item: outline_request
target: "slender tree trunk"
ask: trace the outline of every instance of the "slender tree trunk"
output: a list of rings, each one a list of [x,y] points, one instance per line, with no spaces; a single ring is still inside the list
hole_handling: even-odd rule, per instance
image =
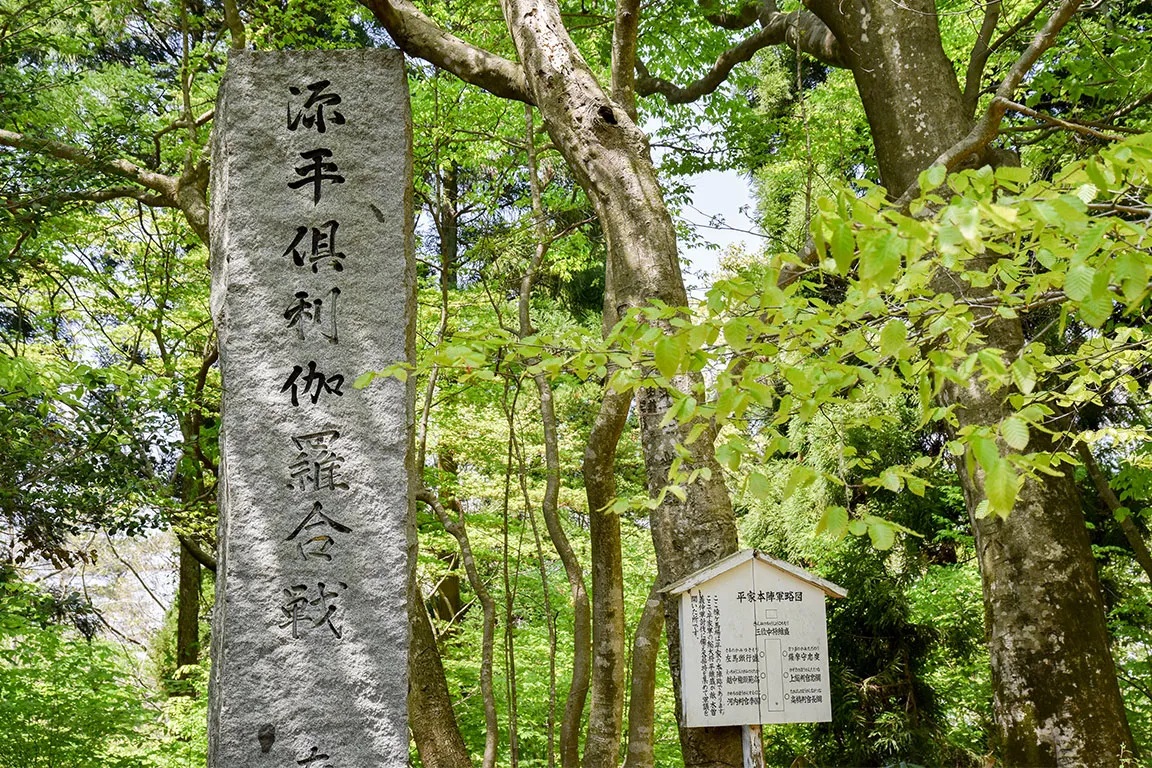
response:
[[[631,679],[628,714],[628,740],[624,768],[654,768],[655,762],[654,747],[655,692],[656,670],[660,638],[663,628],[663,607],[660,594],[654,586],[648,597],[635,631],[632,652]]]
[[[433,595],[433,615],[439,620],[447,622],[454,622],[462,608],[462,603],[460,589],[460,579],[457,573],[459,565],[459,557],[457,552],[438,552],[437,556],[445,565],[448,571],[440,580]]]
[[[480,576],[462,514],[453,519],[432,491],[425,489],[417,493],[417,498],[433,509],[444,527],[458,542],[469,583],[481,604],[483,612],[483,620],[480,683],[485,719],[485,746],[482,764],[483,768],[495,768],[499,737],[499,730],[492,679],[496,606],[495,602]]]
[[[409,723],[422,765],[426,768],[472,768],[468,750],[461,735],[452,704],[434,631],[418,587],[413,579],[413,591],[408,602],[410,633],[408,706],[410,715]]]
[[[623,723],[624,679],[625,668],[622,557],[620,519],[609,508],[615,496],[614,465],[617,445],[626,421],[631,396],[606,390],[585,449],[582,468],[588,505],[592,554],[593,642],[592,697],[584,758],[584,766],[606,766],[615,764],[619,750]]]
[[[456,290],[458,285],[459,251],[459,220],[458,207],[459,189],[459,165],[454,160],[439,173],[440,209],[436,217],[440,239],[441,269],[440,279],[444,290]]]
[[[540,402],[546,465],[546,484],[541,510],[550,539],[564,567],[569,584],[573,606],[573,662],[571,683],[561,722],[559,746],[562,768],[576,768],[579,764],[579,733],[590,684],[591,666],[591,614],[582,567],[575,555],[560,520],[558,509],[560,482],[559,438],[551,383],[542,371],[533,376]],[[524,338],[536,332],[531,322],[530,299],[538,272],[553,240],[546,222],[536,149],[533,107],[525,105],[525,145],[527,153],[533,217],[535,221],[536,244],[529,268],[522,279],[518,308],[520,338]],[[553,761],[550,720],[549,729],[549,768]],[[550,640],[554,643],[554,620],[549,617]]]
[[[1094,561],[1076,491],[1069,477],[1026,478],[1010,516],[977,518],[974,512],[985,497],[981,471],[970,474],[960,465],[958,474],[972,522],[981,571],[996,712],[1006,764],[1014,766],[1065,765],[1117,766],[1133,749],[1112,660]],[[966,134],[972,124],[952,66],[941,45],[934,3],[929,0],[910,0],[905,4],[867,4],[821,0],[812,8],[836,34],[852,68],[868,117],[883,182],[894,195],[900,195],[932,161]],[[956,406],[960,425],[995,425],[1012,412],[1005,392],[992,393],[979,381],[964,386],[948,385],[940,398]],[[1025,344],[1021,321],[996,319],[984,326],[980,347],[1003,350],[1010,360]],[[974,298],[980,292],[959,279],[948,279],[949,291]],[[1053,450],[1053,446],[1036,435],[1028,451]]]
[[[182,543],[179,550],[179,566],[177,632],[177,647],[176,660],[177,666],[195,665],[198,661],[200,648],[199,635],[199,619],[201,580],[201,564]]]
[[[676,250],[675,232],[651,163],[647,139],[629,116],[630,105],[617,103],[605,93],[567,34],[555,2],[524,0],[502,0],[501,4],[533,98],[540,111],[549,134],[593,204],[608,240],[606,328],[613,326],[623,308],[647,306],[654,298],[676,307],[688,303]],[[711,479],[692,484],[683,503],[670,495],[651,517],[661,583],[668,583],[737,550],[736,524],[722,474],[713,456],[713,435],[706,435],[692,445],[687,467],[712,467]],[[638,396],[643,446],[651,491],[658,493],[667,482],[668,470],[676,456],[674,445],[685,442],[686,430],[677,424],[662,428],[658,425],[670,402],[657,392],[641,392]],[[740,730],[730,728],[680,729],[684,763],[689,766],[738,765],[741,759]],[[585,766],[616,766],[622,734],[622,692],[589,729],[597,745],[585,758]],[[670,601],[665,611],[674,687],[679,701],[679,651],[677,613]],[[617,669],[605,670],[600,678],[611,684],[623,679],[624,654],[618,653]],[[686,390],[699,380],[685,375],[675,382]],[[610,639],[615,647],[623,648],[622,625],[612,625],[622,637]],[[588,448],[593,451],[615,449],[602,441]],[[595,605],[607,597],[594,589]],[[629,92],[625,78],[619,78],[621,92]]]
[[[1087,445],[1079,443],[1078,450],[1086,469],[1107,509],[1114,515],[1123,507],[1110,485],[1109,481]],[[1138,563],[1148,576],[1152,580],[1152,555],[1139,529],[1129,514],[1124,516],[1118,523],[1128,542]]]

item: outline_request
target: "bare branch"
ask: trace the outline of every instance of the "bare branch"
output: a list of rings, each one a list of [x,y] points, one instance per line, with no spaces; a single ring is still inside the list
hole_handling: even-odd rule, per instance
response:
[[[203,566],[212,572],[216,572],[217,568],[217,559],[206,553],[192,538],[181,534],[176,534],[180,543],[189,553],[189,554]]]
[[[846,65],[839,43],[826,25],[814,15],[806,11],[797,11],[786,14],[774,12],[765,19],[763,27],[737,45],[721,54],[705,76],[685,87],[681,87],[665,79],[653,76],[642,61],[637,60],[637,92],[642,95],[663,94],[669,103],[678,104],[692,102],[716,90],[725,80],[736,65],[751,59],[756,52],[770,46],[784,44],[805,53],[830,66],[842,67]]]
[[[1131,103],[1118,109],[1109,115],[1109,120],[1114,120],[1127,115],[1144,105],[1152,102],[1152,90],[1150,92]]]
[[[80,166],[128,179],[156,192],[165,197],[175,206],[179,182],[178,178],[146,170],[135,164],[122,159],[100,160],[91,156],[83,149],[60,142],[5,130],[0,130],[0,145],[66,160]]]
[[[1078,123],[1066,121],[1048,114],[1043,113],[1016,102],[1004,100],[1007,109],[1018,112],[1043,121],[1051,125],[1109,141],[1121,141],[1125,138],[1119,135],[1106,133],[1086,125]]]
[[[1080,441],[1077,446],[1080,457],[1102,500],[1115,517],[1123,507],[1110,485],[1109,480],[1095,459],[1088,445]],[[1116,518],[1133,551],[1136,559],[1147,575],[1152,579],[1152,555],[1139,530],[1129,515],[1121,515]]]
[[[980,91],[980,85],[986,64],[992,52],[989,43],[999,21],[1001,9],[1001,0],[994,0],[984,7],[984,13],[982,23],[972,50],[966,74],[964,91],[962,97],[966,107],[967,114],[971,115],[975,113]]]
[[[534,100],[530,94],[522,67],[518,64],[469,43],[449,33],[420,11],[408,0],[359,0],[388,31],[397,44],[407,53],[423,59],[471,84],[476,85],[497,96],[532,104]]]
[[[637,41],[639,22],[640,0],[618,0],[612,47],[612,97],[629,115],[633,120],[637,120],[635,84]]]
[[[764,14],[770,10],[766,4],[760,0],[750,0],[743,4],[735,13],[719,11],[717,0],[699,0],[699,5],[705,12],[705,19],[710,23],[716,26],[735,31],[745,29],[756,23]]]
[[[1009,41],[1022,29],[1030,24],[1039,14],[1044,8],[1051,4],[1052,0],[1040,0],[1033,8],[988,46],[989,54],[993,53]]]
[[[57,196],[57,199],[93,202],[106,202],[117,199],[133,199],[149,207],[172,207],[173,202],[162,195],[152,194],[141,188],[124,186],[122,187],[109,187],[104,189],[81,192],[67,193]]]

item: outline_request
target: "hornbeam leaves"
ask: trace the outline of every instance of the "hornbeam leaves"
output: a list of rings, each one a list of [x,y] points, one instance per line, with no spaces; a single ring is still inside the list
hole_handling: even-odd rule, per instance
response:
[[[1053,430],[1050,414],[1098,402],[1110,391],[1146,396],[1147,384],[1138,376],[1144,348],[1140,317],[1147,313],[1152,175],[1152,136],[1138,136],[1042,181],[1023,168],[980,169],[947,175],[940,166],[921,174],[921,189],[929,193],[905,211],[894,209],[882,188],[846,189],[817,202],[812,234],[820,262],[799,264],[795,255],[779,254],[756,272],[717,281],[695,309],[657,305],[635,308],[603,339],[534,335],[530,346],[501,331],[471,338],[459,334],[426,364],[463,369],[464,381],[536,372],[604,381],[621,393],[645,387],[664,388],[670,399],[659,423],[686,425],[688,441],[696,441],[711,427],[719,431],[715,458],[727,472],[738,473],[746,459],[758,467],[788,452],[791,426],[827,416],[828,409],[870,397],[902,397],[916,391],[925,423],[960,428],[954,407],[936,401],[943,387],[978,381],[997,397],[1009,398],[1016,414],[981,430],[959,430],[949,450],[967,457],[969,471],[980,473],[986,498],[982,514],[1009,515],[1028,474],[1061,472],[1062,454],[1028,453],[1036,429]],[[1062,349],[1058,356],[1034,341],[1012,357],[988,345],[983,336],[998,318],[1048,317],[1052,334],[1064,334],[1073,320],[1096,330],[1049,347]],[[819,529],[833,535],[867,535],[877,548],[890,548],[900,528],[828,507]],[[759,468],[746,476],[747,492],[759,499],[786,498],[821,476],[799,459],[779,489]],[[918,468],[871,466],[865,488],[923,495],[928,484]],[[694,476],[687,468],[669,482],[680,487]],[[688,370],[706,374],[682,392]],[[882,417],[873,413],[861,423],[876,427]],[[951,189],[951,201],[936,195],[938,189]],[[802,275],[781,285],[780,274]]]

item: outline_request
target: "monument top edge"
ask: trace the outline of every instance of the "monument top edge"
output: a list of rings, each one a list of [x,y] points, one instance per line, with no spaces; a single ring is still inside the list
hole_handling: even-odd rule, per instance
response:
[[[233,49],[228,52],[228,63],[254,64],[287,59],[297,60],[308,59],[334,59],[338,58],[351,60],[367,58],[385,60],[393,59],[403,61],[403,52],[397,48],[359,48],[357,49],[314,49],[263,51]]]

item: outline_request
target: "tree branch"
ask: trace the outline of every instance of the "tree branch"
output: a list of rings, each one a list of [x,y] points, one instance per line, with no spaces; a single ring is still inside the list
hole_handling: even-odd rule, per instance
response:
[[[1125,106],[1121,107],[1109,115],[1108,120],[1111,121],[1126,116],[1140,107],[1152,101],[1152,90],[1150,92]]]
[[[1059,33],[1077,11],[1083,0],[1064,0],[1033,39],[1029,46],[1011,67],[998,88],[983,117],[966,136],[939,156],[931,165],[943,165],[950,172],[973,155],[982,152],[998,135],[1003,116],[1014,102],[1010,99],[1025,76],[1040,57],[1054,44]],[[897,208],[907,207],[919,192],[918,182],[913,182],[897,201]]]
[[[66,160],[79,166],[128,179],[159,194],[168,200],[171,205],[176,206],[179,178],[146,170],[135,164],[122,159],[102,160],[93,157],[84,150],[74,146],[48,139],[33,137],[23,134],[0,129],[0,145]]]
[[[226,24],[231,34],[231,48],[234,50],[243,50],[246,46],[246,39],[245,26],[239,12],[236,0],[224,0],[223,4]]]
[[[187,550],[189,554],[203,566],[209,570],[215,573],[217,569],[217,559],[208,554],[192,539],[182,534],[176,534],[181,545]]]
[[[768,5],[760,0],[750,0],[742,5],[735,13],[720,11],[716,0],[699,0],[699,5],[705,12],[705,19],[713,25],[734,31],[748,28],[758,21],[769,10]]]
[[[985,5],[982,23],[972,50],[967,69],[964,89],[962,97],[968,115],[975,114],[980,91],[980,86],[986,64],[992,52],[989,43],[999,21],[1001,9],[1001,0],[994,0]]]
[[[1108,479],[1095,459],[1089,447],[1082,442],[1077,445],[1079,454],[1087,472],[1106,507],[1114,516],[1123,506],[1111,487]],[[1148,576],[1152,580],[1152,555],[1138,528],[1132,520],[1130,514],[1121,518],[1116,518],[1132,550],[1137,561]]]
[[[640,0],[618,0],[617,4],[612,47],[612,97],[629,115],[633,121],[637,121],[635,84],[637,43],[640,7]]]
[[[770,46],[784,44],[808,54],[825,64],[837,67],[847,66],[838,42],[825,24],[814,15],[806,11],[797,11],[789,13],[773,12],[765,18],[761,29],[738,44],[722,53],[705,76],[685,87],[681,87],[665,79],[653,76],[642,61],[636,60],[637,77],[636,88],[640,95],[662,94],[672,104],[689,103],[715,91],[725,80],[736,65],[749,60],[757,51]]]
[[[423,59],[455,75],[464,81],[482,88],[497,96],[532,104],[523,69],[520,65],[469,43],[449,33],[420,11],[408,0],[359,0],[387,30],[394,40],[406,53]]]
[[[1051,125],[1109,141],[1123,141],[1124,137],[1119,135],[1106,133],[1086,125],[1078,123],[1066,121],[1048,114],[1037,111],[1019,103],[1005,100],[1005,104],[1007,109],[1038,119]]]
[[[989,54],[993,53],[1005,44],[1023,28],[1031,23],[1039,14],[1044,8],[1051,4],[1052,0],[1040,0],[1032,9],[988,46]]]

